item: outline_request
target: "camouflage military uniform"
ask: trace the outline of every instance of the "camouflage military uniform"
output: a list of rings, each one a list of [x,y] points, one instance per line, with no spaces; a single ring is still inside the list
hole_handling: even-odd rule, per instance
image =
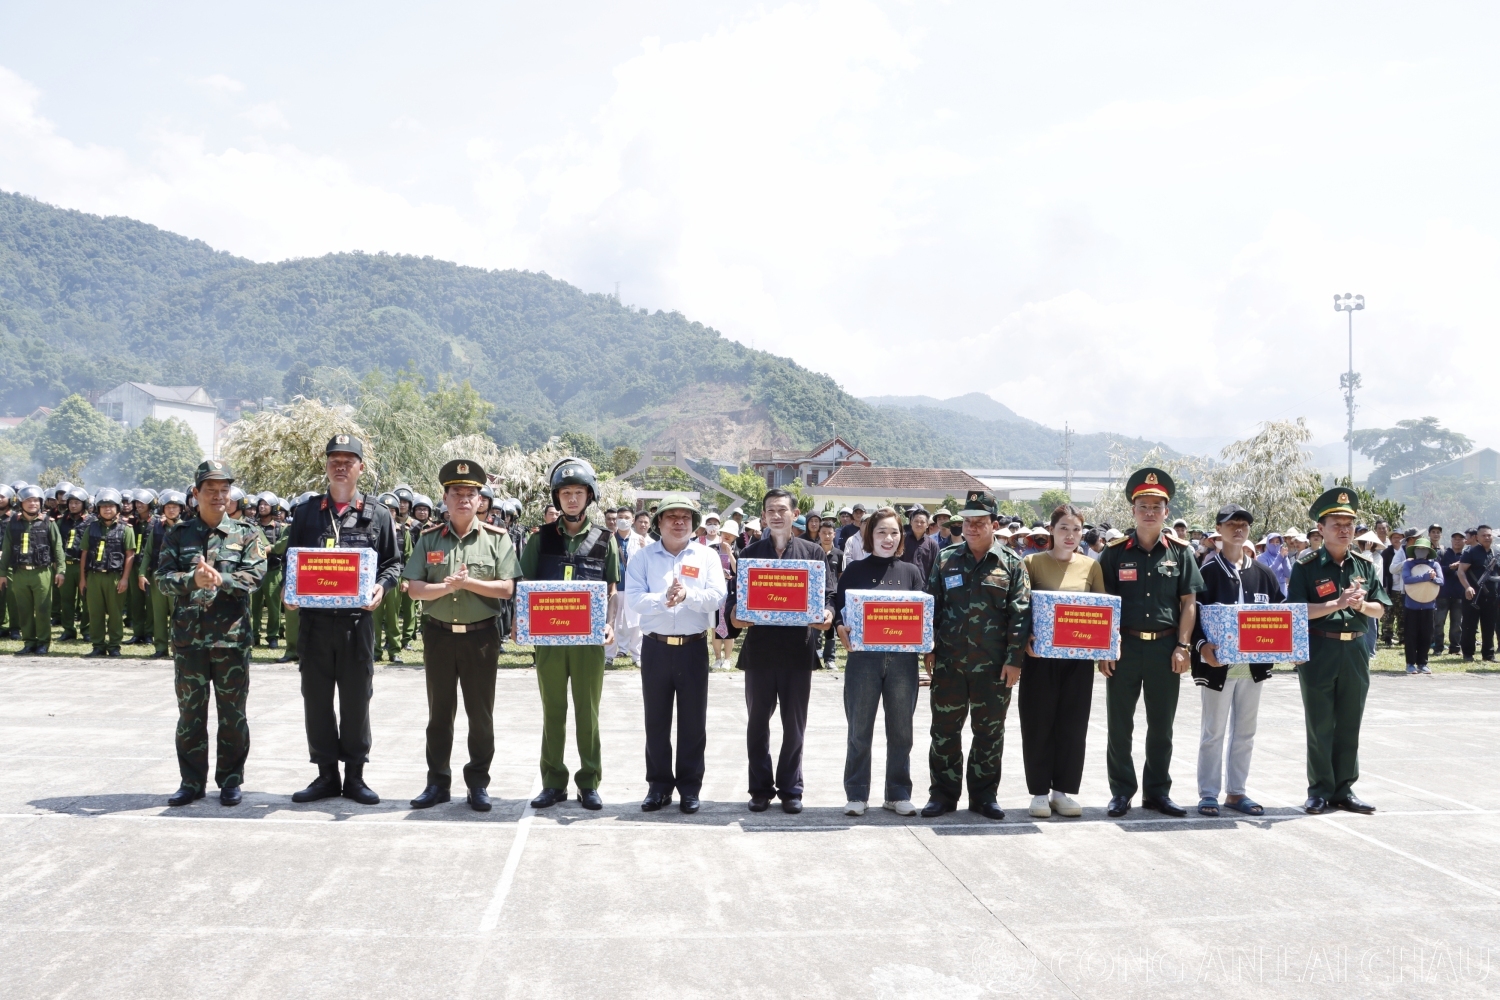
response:
[[[215,528],[198,519],[180,524],[167,533],[156,569],[156,587],[175,600],[171,626],[179,713],[176,746],[183,786],[202,792],[208,775],[207,716],[208,687],[213,686],[219,722],[215,780],[222,789],[240,785],[249,748],[249,734],[245,711],[251,650],[250,597],[266,574],[268,545],[258,526],[225,516]],[[223,575],[222,586],[209,592],[196,587],[194,568],[200,554]]]
[[[997,541],[983,557],[976,560],[966,541],[942,550],[929,576],[927,589],[934,597],[935,664],[931,683],[930,797],[954,805],[960,798],[964,771],[962,732],[966,717],[971,715],[973,739],[966,771],[970,804],[981,805],[995,801],[1000,778],[1005,719],[1012,693],[1000,675],[1003,666],[1022,667],[1031,626],[1029,581],[1019,555]]]

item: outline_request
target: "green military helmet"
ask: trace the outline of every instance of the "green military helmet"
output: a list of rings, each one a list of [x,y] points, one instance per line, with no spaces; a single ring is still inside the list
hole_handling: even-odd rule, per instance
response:
[[[695,533],[702,522],[702,516],[699,506],[696,501],[684,494],[668,494],[654,512],[651,522],[652,531],[659,533],[659,524],[661,515],[671,510],[689,510],[692,515],[692,529]]]
[[[1358,516],[1358,493],[1349,487],[1334,487],[1321,494],[1310,507],[1309,512],[1314,521],[1321,522],[1324,517],[1332,515]]]
[[[1132,503],[1139,497],[1160,497],[1169,501],[1175,493],[1175,485],[1171,477],[1166,471],[1151,467],[1146,467],[1137,470],[1128,478],[1125,490],[1126,499]]]

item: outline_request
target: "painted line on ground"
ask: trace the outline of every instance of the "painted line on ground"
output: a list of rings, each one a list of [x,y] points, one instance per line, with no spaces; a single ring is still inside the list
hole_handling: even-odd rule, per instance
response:
[[[487,935],[496,928],[505,902],[514,880],[526,842],[530,827],[537,813],[528,802],[518,823],[516,832],[503,869],[491,899],[479,923],[478,932]],[[538,776],[532,787],[532,798],[542,791],[542,777]]]
[[[1473,811],[1478,808],[1469,802],[1433,792],[1418,786],[1366,771],[1363,771],[1361,776],[1370,778],[1387,784],[1399,786],[1422,794],[1428,797],[1451,802]]]

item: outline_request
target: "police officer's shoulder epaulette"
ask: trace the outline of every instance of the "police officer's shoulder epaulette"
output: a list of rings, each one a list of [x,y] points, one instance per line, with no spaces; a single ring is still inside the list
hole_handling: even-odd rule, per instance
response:
[[[1321,549],[1310,549],[1304,551],[1297,556],[1297,562],[1304,564],[1309,563],[1316,558]]]
[[[443,528],[444,524],[440,523],[436,523],[420,530],[418,535],[426,535],[435,531],[437,531]]]
[[[497,534],[507,534],[509,533],[494,525],[484,521],[478,521],[478,523],[482,529]]]
[[[1109,541],[1106,543],[1106,547],[1113,547],[1124,544],[1128,540],[1129,536],[1124,535]]]
[[[1350,552],[1360,558],[1372,564],[1376,562],[1376,553],[1363,551],[1351,548]]]

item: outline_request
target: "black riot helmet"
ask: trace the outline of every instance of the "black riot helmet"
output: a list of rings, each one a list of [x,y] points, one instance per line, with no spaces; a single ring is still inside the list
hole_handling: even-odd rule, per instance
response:
[[[577,523],[583,519],[588,505],[596,501],[597,496],[596,472],[588,461],[570,455],[556,462],[549,473],[549,483],[553,507],[557,508],[560,516],[571,523]],[[561,487],[570,485],[587,487],[588,495],[584,510],[576,517],[570,518],[564,513],[559,497]]]

